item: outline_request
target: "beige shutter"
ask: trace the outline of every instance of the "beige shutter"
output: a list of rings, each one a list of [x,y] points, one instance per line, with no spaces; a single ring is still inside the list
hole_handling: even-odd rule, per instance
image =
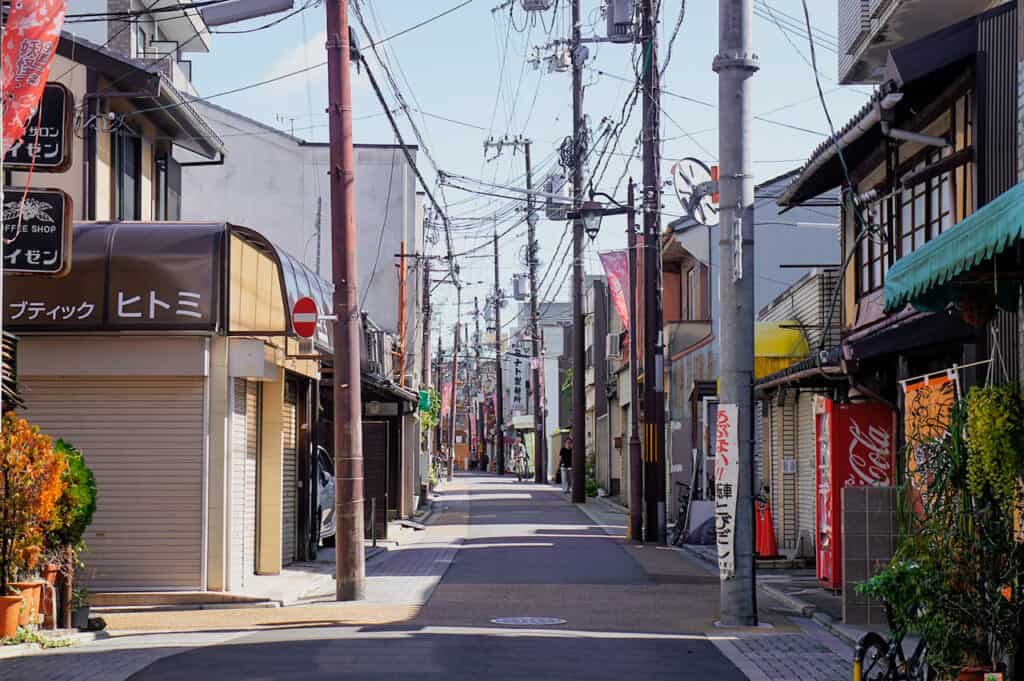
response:
[[[134,378],[21,376],[27,408],[21,413],[53,438],[62,438],[80,449],[97,480],[97,512],[85,538],[88,548],[83,557],[85,566],[81,574],[91,590],[146,589],[201,589],[202,524],[203,408],[203,377],[156,377]]]
[[[816,450],[815,419],[813,410],[814,398],[812,394],[803,393],[798,402],[798,416],[800,432],[799,439],[799,449],[797,456],[799,499],[799,536],[803,538],[803,554],[809,556],[814,555],[816,512]]]
[[[297,399],[296,388],[293,382],[286,381],[282,420],[282,551],[282,565],[287,565],[295,560],[296,550],[296,516],[297,502],[296,498],[297,440],[296,424],[297,416]]]
[[[231,587],[235,589],[244,587],[255,573],[256,511],[256,455],[258,443],[259,406],[258,399],[259,383],[235,377],[233,386],[231,456]]]

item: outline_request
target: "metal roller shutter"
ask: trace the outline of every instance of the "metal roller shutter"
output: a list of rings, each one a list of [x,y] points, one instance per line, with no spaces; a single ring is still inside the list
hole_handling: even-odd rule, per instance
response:
[[[797,403],[797,416],[799,424],[799,447],[796,453],[797,461],[798,493],[798,536],[802,538],[802,554],[809,556],[814,555],[816,511],[816,461],[815,420],[813,410],[814,400],[813,395],[804,392]]]
[[[296,552],[295,539],[296,535],[297,487],[297,391],[293,382],[287,381],[285,385],[282,420],[282,531],[282,564],[287,565],[295,560]]]
[[[202,589],[202,496],[204,379],[200,377],[147,377],[143,378],[73,377],[21,377],[28,408],[23,412],[26,418],[54,437],[60,437],[79,448],[96,477],[98,491],[97,510],[86,536],[84,580],[91,590],[119,590]]]
[[[247,584],[250,576],[255,574],[256,512],[257,474],[256,465],[258,438],[258,383],[236,378],[233,386],[231,448],[231,566],[231,588],[240,588]]]

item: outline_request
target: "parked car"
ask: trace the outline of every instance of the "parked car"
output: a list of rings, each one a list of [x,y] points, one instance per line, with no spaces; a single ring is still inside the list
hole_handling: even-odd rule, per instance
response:
[[[318,462],[318,503],[317,514],[320,519],[319,536],[319,542],[325,546],[333,545],[336,532],[335,505],[335,488],[334,465],[333,459],[324,447],[317,446]]]

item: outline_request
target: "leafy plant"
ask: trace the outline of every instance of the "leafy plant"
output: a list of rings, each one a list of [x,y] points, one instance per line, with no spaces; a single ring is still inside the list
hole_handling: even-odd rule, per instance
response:
[[[52,528],[46,534],[47,545],[54,548],[81,548],[84,534],[91,522],[96,509],[97,490],[94,475],[86,464],[80,451],[62,439],[58,439],[54,446],[55,451],[64,457],[67,464],[63,474],[64,490],[57,502],[56,508],[57,520]]]
[[[428,387],[425,391],[429,394],[430,408],[421,412],[421,432],[427,432],[434,428],[440,423],[441,405],[441,397],[440,392],[432,387]]]
[[[23,627],[19,627],[16,634],[10,638],[0,639],[0,645],[10,645],[33,644],[39,645],[41,648],[46,649],[69,647],[73,645],[72,639],[50,639],[37,631]]]
[[[592,478],[587,478],[585,482],[585,492],[586,496],[591,497],[596,497],[598,493],[598,486],[596,481]]]
[[[62,455],[53,449],[50,438],[11,411],[2,417],[0,433],[0,594],[6,594],[15,569],[30,570],[35,566],[42,551],[44,534],[53,527],[58,501],[64,490],[63,476],[66,464]]]
[[[971,454],[968,466],[968,486],[973,496],[980,499],[990,494],[1003,506],[1011,505],[1016,495],[1019,468],[1024,460],[1024,419],[1022,415],[1021,402],[1015,385],[991,386],[971,387],[967,397],[967,439]]]

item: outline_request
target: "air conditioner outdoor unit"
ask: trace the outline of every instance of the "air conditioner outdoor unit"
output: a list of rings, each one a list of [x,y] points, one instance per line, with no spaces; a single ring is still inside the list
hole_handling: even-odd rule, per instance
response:
[[[611,333],[606,335],[606,354],[609,359],[621,359],[621,349],[619,341],[619,335],[617,334]]]

